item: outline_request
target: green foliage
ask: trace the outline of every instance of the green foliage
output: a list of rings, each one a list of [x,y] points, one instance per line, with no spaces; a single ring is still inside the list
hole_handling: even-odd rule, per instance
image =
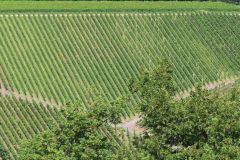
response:
[[[87,108],[81,105],[81,103],[67,104],[67,106],[61,110],[61,115],[58,120],[53,129],[49,131],[37,136],[31,140],[23,142],[20,147],[19,160],[35,160],[58,159],[75,160],[79,159],[84,160],[84,159],[89,160],[97,160],[128,159],[130,160],[133,153],[137,155],[137,151],[133,148],[131,149],[124,145],[123,146],[119,146],[106,135],[100,132],[103,128],[111,123],[114,124],[119,123],[121,119],[121,112],[123,105],[124,100],[120,98],[110,103],[102,98],[97,97],[90,101]],[[145,154],[139,154],[138,159],[142,157],[146,157]]]
[[[230,96],[220,97],[216,94],[212,95],[208,92],[197,87],[195,92],[192,92],[190,97],[179,100],[174,100],[174,91],[175,91],[172,79],[172,69],[168,62],[164,62],[151,72],[147,72],[140,77],[140,80],[134,82],[130,87],[133,92],[138,92],[141,100],[140,107],[143,117],[142,124],[148,131],[142,140],[136,144],[138,147],[143,148],[153,155],[157,159],[203,159],[239,159],[240,157],[239,151],[240,147],[240,109],[239,90],[236,89],[230,93]]]
[[[9,154],[1,144],[0,145],[0,158],[2,158],[2,160],[8,160],[10,158]]]
[[[33,139],[25,141],[23,141],[20,147],[20,153],[18,159],[21,160],[48,160],[52,159],[59,160],[65,159],[67,160],[69,158],[65,157],[65,156],[63,151],[57,149],[57,142],[56,138],[53,133],[49,131],[50,132],[45,132],[40,135],[35,136]]]
[[[235,11],[240,7],[231,4],[207,2],[182,3],[176,2],[152,2],[148,3],[130,2],[122,2],[118,5],[114,2],[86,2],[80,3],[66,2],[42,2],[32,2],[2,2],[0,10],[14,10],[23,9],[29,13],[4,13],[0,14],[0,30],[4,31],[1,36],[2,51],[0,55],[1,70],[0,75],[2,83],[11,92],[24,94],[44,102],[53,102],[51,107],[46,108],[38,104],[29,104],[24,101],[12,100],[2,96],[0,105],[4,112],[0,112],[1,119],[1,141],[15,159],[18,152],[15,146],[21,139],[30,137],[49,128],[48,118],[54,120],[57,114],[54,109],[55,103],[60,107],[68,101],[74,101],[81,98],[85,105],[87,100],[86,91],[90,86],[102,91],[104,97],[110,101],[121,95],[130,93],[125,83],[129,77],[138,77],[140,68],[148,68],[156,65],[159,60],[167,57],[174,65],[174,81],[179,92],[183,91],[200,82],[210,82],[234,75],[239,72],[239,43],[238,34],[240,30],[239,13]],[[160,12],[135,13],[131,12],[118,13],[104,12],[99,13],[79,12],[88,10],[110,11],[109,6],[112,10],[126,10],[131,11],[135,10],[156,11]],[[38,12],[30,13],[32,9],[36,11],[36,9],[61,11],[64,7],[72,13],[58,12]],[[133,112],[133,108],[128,108],[124,113],[129,115]],[[119,120],[119,115],[114,117],[115,125]],[[209,11],[210,9],[224,11],[220,12]],[[134,99],[132,104],[138,101]],[[79,11],[74,13],[71,11]]]
[[[236,99],[236,92],[230,93],[233,94],[229,97],[221,97],[209,95],[209,93],[198,88],[196,92],[192,94],[190,98],[181,101],[179,106],[180,112],[176,113],[177,122],[169,122],[169,126],[167,130],[170,134],[166,136],[167,144],[171,146],[178,146],[179,150],[172,154],[172,147],[170,150],[171,155],[166,158],[175,159],[189,158],[196,159],[206,159],[206,157],[210,157],[213,159],[239,159],[240,157],[239,151],[240,143],[240,126],[240,108],[239,93]]]
[[[59,159],[87,159],[110,159],[114,155],[114,151],[116,148],[116,144],[110,141],[109,138],[102,134],[100,134],[101,127],[104,127],[108,122],[112,120],[111,116],[111,112],[108,108],[107,103],[103,100],[99,98],[91,104],[87,108],[83,107],[80,103],[70,104],[61,110],[62,115],[59,119],[57,124],[55,128],[50,131],[38,136],[31,141],[26,142],[21,148],[19,159],[52,159],[50,158]]]
[[[131,145],[125,146],[124,145],[122,146],[118,149],[117,153],[113,159],[118,160],[154,160],[152,156],[146,151],[142,149],[136,148],[135,147]]]
[[[151,71],[146,71],[140,76],[139,80],[135,81],[132,81],[132,83],[130,83],[129,87],[132,93],[136,93],[135,92],[139,93],[139,96],[141,100],[140,107],[140,109],[144,116],[142,122],[143,126],[144,126],[150,129],[154,132],[157,133],[166,125],[167,121],[168,121],[173,118],[172,112],[175,110],[171,107],[174,106],[173,97],[176,91],[172,79],[172,75],[173,71],[171,65],[171,64],[166,61],[162,61],[160,65],[156,68]],[[164,117],[169,118],[166,122],[161,119],[161,117]]]

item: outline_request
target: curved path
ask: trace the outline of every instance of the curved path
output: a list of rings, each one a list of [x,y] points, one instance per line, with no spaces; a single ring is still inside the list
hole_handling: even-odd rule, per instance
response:
[[[129,131],[131,133],[135,132],[137,133],[141,133],[146,129],[139,127],[138,123],[141,119],[142,118],[138,115],[136,116],[134,116],[125,120],[121,123],[116,126],[119,127]],[[221,88],[228,85],[232,85],[237,82],[236,81],[240,79],[239,77],[232,77],[225,80],[222,80],[207,84],[201,87],[204,89],[209,90],[220,88]],[[191,91],[194,91],[195,89],[194,87],[189,90],[184,92],[182,92],[180,93],[175,96],[176,99],[180,99],[185,98],[189,96],[190,96]]]
[[[58,105],[56,102],[45,99],[44,99],[41,97],[36,97],[28,95],[23,94],[15,91],[11,91],[7,89],[6,88],[3,83],[1,79],[0,80],[0,94],[2,94],[2,96],[12,96],[18,99],[26,100],[27,101],[31,103],[36,102],[34,103],[41,104],[44,106],[50,106],[60,108],[61,106],[62,105]],[[140,116],[139,115],[135,116],[125,120],[121,123],[116,126],[122,128],[123,128],[129,131],[129,132],[133,132],[135,131],[139,133],[140,131],[140,133],[145,130],[144,129],[139,127],[137,123],[141,120]],[[207,84],[202,87],[204,89],[210,90],[218,88],[221,88],[225,86],[234,84],[238,79],[239,81],[239,77],[232,77],[225,80],[222,80]],[[181,99],[190,96],[190,92],[195,90],[194,86],[193,88],[184,92],[181,92],[174,97],[177,99]]]

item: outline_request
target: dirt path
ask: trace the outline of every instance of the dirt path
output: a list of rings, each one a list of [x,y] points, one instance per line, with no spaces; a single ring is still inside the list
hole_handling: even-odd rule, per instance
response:
[[[36,102],[34,103],[41,104],[46,107],[47,106],[51,106],[59,108],[62,107],[55,102],[48,100],[44,99],[41,97],[33,97],[29,95],[22,94],[15,91],[7,90],[3,83],[1,79],[0,80],[0,93],[4,96],[12,96],[16,98],[16,99],[20,99],[25,100],[31,103]],[[117,125],[117,127],[123,128],[129,131],[129,132],[133,132],[135,131],[139,133],[143,132],[144,130],[144,129],[139,127],[137,123],[141,120],[141,119],[139,115],[132,117]],[[240,77],[231,77],[231,78],[224,80],[222,80],[207,84],[202,87],[204,89],[210,90],[218,88],[221,88],[227,85],[231,85],[235,83],[239,78]],[[190,92],[195,90],[195,88],[194,87],[189,90],[180,93],[175,96],[176,99],[186,98],[186,97],[190,96]]]
[[[141,119],[142,118],[139,115],[135,116],[125,120],[121,123],[116,126],[119,127],[129,131],[131,133],[135,132],[137,133],[141,133],[146,129],[138,127],[138,123]],[[240,79],[239,77],[231,77],[231,78],[224,80],[222,80],[207,84],[201,87],[204,89],[209,90],[220,88],[221,88],[227,85],[231,85],[235,83],[236,81]],[[177,94],[175,98],[178,99],[186,98],[186,97],[190,96],[190,92],[195,90],[195,88],[194,87],[189,90],[178,94]]]
[[[28,95],[23,94],[16,91],[12,91],[7,89],[6,88],[3,83],[1,79],[0,80],[0,92],[2,95],[3,96],[12,96],[19,100],[19,99],[27,101],[31,103],[36,102],[34,103],[41,104],[46,107],[49,106],[60,108],[61,106],[56,103],[56,102],[44,99],[41,97],[35,97]]]
[[[138,123],[141,119],[142,118],[138,115],[135,116],[130,118],[131,119],[127,119],[122,123],[118,124],[117,127],[122,128],[129,131],[131,133],[133,133],[135,131],[137,133],[141,133],[145,130],[144,129],[138,126]]]
[[[240,79],[239,77],[230,77],[230,78],[223,80],[221,80],[209,83],[202,86],[202,89],[211,90],[224,87],[225,86],[234,84],[236,81]],[[181,92],[175,96],[176,99],[180,99],[185,98],[190,96],[191,91],[194,91],[195,89],[195,87],[192,88],[183,92]]]

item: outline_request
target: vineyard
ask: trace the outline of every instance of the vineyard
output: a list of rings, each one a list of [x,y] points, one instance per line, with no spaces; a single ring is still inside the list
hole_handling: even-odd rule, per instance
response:
[[[0,95],[0,104],[1,106],[0,111],[1,109],[0,115],[1,113],[0,120],[1,125],[0,128],[0,140],[4,147],[12,153],[12,158],[16,158],[16,155],[17,145],[19,141],[25,138],[30,138],[35,134],[39,133],[49,128],[50,127],[48,123],[48,122],[53,121],[54,121],[57,116],[57,112],[54,108],[47,106],[47,107],[33,103],[28,103],[23,100],[20,100],[10,96],[2,97],[2,95]]]
[[[198,84],[209,84],[220,80],[235,79],[239,76],[240,64],[240,12],[203,12],[197,12],[147,13],[28,13],[0,14],[0,115],[0,143],[10,151],[12,159],[16,159],[18,141],[24,138],[29,138],[38,133],[49,128],[48,120],[55,120],[58,113],[58,108],[69,102],[77,100],[87,103],[89,91],[93,89],[98,91],[108,100],[114,100],[116,97],[130,93],[127,86],[129,79],[133,77],[137,78],[142,70],[152,68],[162,59],[167,59],[174,65],[174,79],[178,92],[186,91]],[[124,114],[129,115],[135,111],[130,107]]]

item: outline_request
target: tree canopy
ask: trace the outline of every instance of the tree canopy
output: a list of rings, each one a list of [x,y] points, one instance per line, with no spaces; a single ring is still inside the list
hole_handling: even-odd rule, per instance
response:
[[[122,99],[120,98],[112,102],[108,102],[102,98],[96,97],[86,106],[81,105],[81,103],[67,104],[67,106],[62,109],[60,117],[51,130],[45,132],[33,138],[32,140],[24,141],[20,147],[19,160],[48,160],[52,159],[57,160],[95,160],[120,160],[124,159],[128,160],[137,159],[144,159],[149,157],[143,150],[140,154],[137,149],[132,146],[125,145],[118,136],[120,135],[120,131],[116,131],[108,124],[118,124],[121,120],[121,107],[124,107]],[[110,133],[111,131],[111,137],[103,132],[106,127]],[[121,144],[119,145],[114,138]]]
[[[132,82],[130,86],[132,93],[138,93],[141,100],[140,109],[142,116],[142,126],[147,129],[141,143],[137,142],[138,146],[143,148],[153,155],[157,159],[229,159],[240,159],[240,95],[237,89],[229,93],[229,96],[221,97],[217,94],[211,93],[198,86],[195,91],[191,93],[190,97],[184,99],[178,100],[173,96],[176,92],[172,78],[174,73],[171,66],[168,62],[162,62],[160,65],[151,71],[145,72],[139,79]]]
[[[118,116],[113,118],[112,117],[112,109],[108,105],[103,99],[98,99],[87,106],[87,108],[83,106],[79,103],[69,104],[61,110],[61,116],[53,129],[42,134],[34,138],[33,140],[25,142],[21,149],[19,158],[24,160],[29,159],[69,159],[111,159],[117,146],[105,135],[101,133],[101,128],[106,125],[108,121],[119,121]]]

